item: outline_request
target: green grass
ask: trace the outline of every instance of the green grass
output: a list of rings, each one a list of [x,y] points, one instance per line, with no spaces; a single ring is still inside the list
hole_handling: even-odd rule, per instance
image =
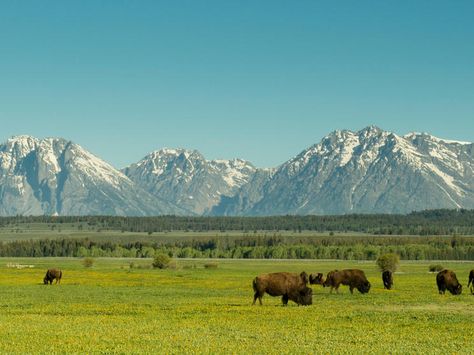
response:
[[[291,230],[271,231],[260,230],[256,232],[252,231],[247,232],[237,231],[207,231],[203,232],[191,231],[178,231],[156,232],[149,234],[146,232],[134,232],[104,229],[99,226],[89,226],[85,223],[57,223],[53,224],[45,223],[21,223],[16,225],[8,225],[0,226],[0,241],[7,242],[23,240],[60,239],[69,238],[80,239],[87,238],[96,241],[108,241],[128,243],[137,242],[173,242],[177,239],[184,240],[207,240],[210,238],[241,238],[257,236],[265,236],[269,237],[274,236],[292,238],[354,237],[387,237],[387,235],[372,234],[355,232],[336,232],[332,235],[328,232],[303,231],[299,232]],[[395,237],[395,235],[390,235],[390,237]],[[80,225],[82,229],[78,229]]]
[[[146,268],[129,268],[129,259],[96,259],[93,267],[84,269],[80,259],[51,258],[31,259],[0,258],[0,353],[97,353],[101,352],[142,353],[329,353],[474,353],[473,332],[474,298],[466,288],[468,271],[474,267],[474,262],[447,262],[442,264],[455,271],[465,288],[460,296],[438,295],[434,274],[428,273],[429,262],[402,262],[392,291],[383,290],[382,280],[374,262],[316,261],[211,260],[218,263],[218,268],[204,269],[205,260],[178,260],[178,269],[157,270]],[[342,285],[339,294],[332,294],[320,286],[313,286],[313,306],[299,307],[292,303],[284,308],[279,298],[265,295],[262,306],[251,306],[253,295],[251,281],[257,274],[276,271],[321,272],[350,267],[362,268],[373,285],[368,295],[352,294]],[[61,286],[43,286],[42,279],[47,267],[60,267],[64,274]],[[6,267],[9,262],[34,265],[34,268],[16,269]],[[134,265],[147,267],[152,260],[134,259]]]

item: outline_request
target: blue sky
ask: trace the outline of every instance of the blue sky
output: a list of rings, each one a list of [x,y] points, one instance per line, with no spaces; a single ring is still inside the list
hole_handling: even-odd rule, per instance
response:
[[[474,141],[474,1],[254,1],[157,1],[84,0],[80,1],[0,1],[0,142],[13,135],[28,134],[39,137],[63,137],[74,141],[119,168],[123,167],[162,147],[180,147],[200,150],[208,159],[242,157],[261,167],[276,166],[313,144],[335,129],[357,130],[372,124],[399,134],[415,131],[425,131],[444,138],[468,141]]]

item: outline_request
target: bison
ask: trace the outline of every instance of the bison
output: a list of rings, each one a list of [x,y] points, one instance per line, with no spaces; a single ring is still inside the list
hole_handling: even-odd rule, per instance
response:
[[[44,278],[44,280],[43,280],[45,285],[49,283],[50,284],[52,284],[53,280],[56,279],[56,284],[60,283],[62,276],[62,271],[58,269],[48,269]]]
[[[393,275],[391,271],[387,270],[382,273],[382,278],[384,286],[385,289],[389,290],[392,288],[393,284]]]
[[[470,287],[471,294],[473,294],[474,296],[474,269],[472,270],[471,270],[469,274],[468,287]]]
[[[462,292],[462,285],[458,281],[456,275],[453,271],[444,269],[437,274],[436,280],[439,292],[439,294],[444,294],[447,289],[451,294],[456,295],[460,295]]]
[[[262,298],[265,293],[267,293],[272,296],[282,296],[282,304],[287,306],[288,300],[291,300],[299,305],[308,305],[312,304],[312,289],[308,287],[307,288],[308,278],[306,271],[299,274],[283,272],[258,275],[253,281],[254,298],[253,305],[255,305],[257,297],[261,306],[262,304]]]
[[[327,275],[326,279],[323,284],[324,287],[331,287],[330,294],[335,287],[337,294],[340,284],[348,285],[351,293],[353,293],[353,289],[355,288],[361,293],[368,293],[370,289],[371,285],[367,279],[363,271],[358,269],[346,269],[341,271],[337,270],[330,271]]]
[[[323,285],[324,281],[323,275],[322,273],[319,273],[315,274],[310,274],[309,278],[309,282],[310,284],[314,284]]]

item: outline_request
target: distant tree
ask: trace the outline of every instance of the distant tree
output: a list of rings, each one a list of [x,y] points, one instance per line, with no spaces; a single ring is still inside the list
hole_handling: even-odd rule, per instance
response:
[[[83,266],[87,268],[92,267],[94,263],[94,259],[89,257],[85,257],[82,261]]]
[[[391,253],[387,253],[382,255],[377,258],[376,263],[379,268],[382,272],[384,271],[388,271],[395,272],[398,267],[400,260],[400,258],[398,254]]]
[[[156,268],[162,269],[167,268],[171,261],[171,258],[167,255],[162,253],[157,255],[156,255],[152,264],[153,267]]]

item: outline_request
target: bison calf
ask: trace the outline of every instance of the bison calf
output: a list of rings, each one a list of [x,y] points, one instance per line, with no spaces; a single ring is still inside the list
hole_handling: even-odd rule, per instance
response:
[[[472,270],[471,270],[469,274],[468,287],[470,287],[471,294],[473,294],[474,296],[474,269]]]
[[[338,270],[330,271],[327,275],[326,279],[323,284],[324,287],[331,287],[330,294],[335,287],[337,294],[340,284],[349,286],[351,294],[353,293],[353,289],[355,288],[361,293],[368,293],[371,287],[370,283],[367,279],[364,272],[358,269],[347,269],[339,271]]]
[[[56,284],[60,283],[62,276],[62,271],[58,269],[48,269],[44,278],[44,284],[52,284],[53,280],[56,279]]]
[[[462,292],[462,285],[458,281],[456,275],[453,271],[449,270],[441,270],[437,275],[436,280],[438,288],[440,294],[444,294],[447,289],[451,294],[456,295],[460,295]]]
[[[262,298],[265,293],[267,293],[272,296],[282,296],[282,301],[285,306],[288,302],[288,300],[291,300],[299,305],[308,305],[312,304],[312,289],[307,286],[308,280],[308,276],[305,271],[299,274],[284,272],[277,273],[273,273],[258,275],[253,281],[254,298],[253,305],[255,305],[257,297],[261,306],[262,304]]]
[[[392,288],[393,284],[393,275],[391,271],[387,270],[382,273],[382,278],[384,286],[384,288],[389,290]]]

